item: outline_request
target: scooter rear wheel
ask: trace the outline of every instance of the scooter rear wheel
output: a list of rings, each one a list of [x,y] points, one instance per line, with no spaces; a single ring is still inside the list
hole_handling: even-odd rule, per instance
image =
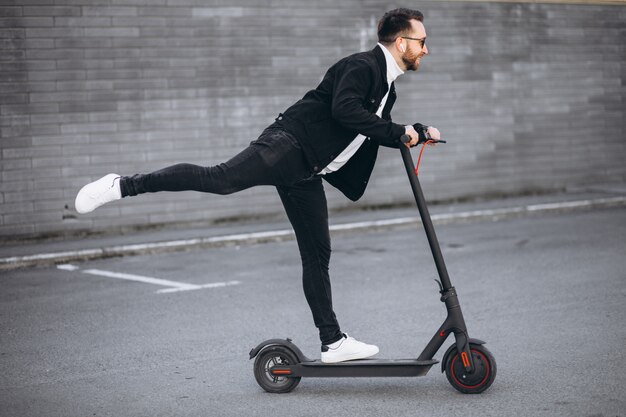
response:
[[[286,393],[291,391],[300,383],[301,377],[290,377],[273,375],[270,371],[273,366],[292,365],[299,362],[293,352],[287,348],[280,346],[272,346],[260,352],[257,357],[254,364],[254,372],[255,378],[259,385],[266,391],[272,393]]]
[[[495,359],[489,350],[484,346],[470,343],[470,349],[475,370],[471,374],[466,372],[458,353],[456,349],[451,352],[445,360],[445,370],[447,378],[451,385],[460,392],[468,394],[477,394],[483,392],[491,386],[495,379],[497,370]]]

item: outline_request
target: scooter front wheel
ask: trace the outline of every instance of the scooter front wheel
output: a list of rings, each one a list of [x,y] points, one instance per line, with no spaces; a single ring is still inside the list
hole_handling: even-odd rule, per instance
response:
[[[445,359],[445,370],[447,378],[451,385],[460,392],[468,394],[477,394],[482,392],[489,388],[495,379],[497,370],[495,359],[489,350],[484,346],[470,343],[470,350],[475,370],[471,373],[466,372],[456,348]]]
[[[299,362],[294,353],[290,350],[282,346],[272,346],[260,352],[257,357],[254,364],[254,372],[255,378],[259,385],[266,391],[272,393],[286,393],[291,391],[300,383],[301,377],[295,377],[279,376],[271,374],[271,368],[276,366],[293,365]]]

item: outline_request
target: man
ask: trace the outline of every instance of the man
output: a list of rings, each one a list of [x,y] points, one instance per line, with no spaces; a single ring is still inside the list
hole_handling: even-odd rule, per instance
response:
[[[348,56],[331,67],[320,84],[283,113],[247,148],[225,163],[209,167],[186,164],[178,164],[147,174],[128,177],[111,174],[83,187],[77,195],[75,205],[78,213],[87,213],[107,202],[148,192],[193,190],[217,194],[229,194],[257,185],[275,185],[295,232],[303,266],[303,286],[322,344],[321,360],[326,363],[366,358],[378,353],[378,347],[360,342],[341,331],[332,306],[331,286],[328,270],[331,250],[326,197],[323,189],[322,177],[355,202],[364,192],[374,165],[379,145],[398,147],[400,137],[404,134],[410,136],[412,146],[425,137],[425,132],[435,139],[440,139],[439,130],[419,124],[405,126],[391,122],[390,112],[396,98],[394,80],[406,70],[418,71],[421,58],[428,54],[422,12],[408,9],[396,9],[386,13],[378,23],[378,44],[373,50]]]

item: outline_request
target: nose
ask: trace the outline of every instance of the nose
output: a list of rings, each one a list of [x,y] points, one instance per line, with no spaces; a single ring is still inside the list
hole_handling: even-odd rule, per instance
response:
[[[427,45],[423,45],[425,46],[423,47],[422,51],[424,55],[428,55],[429,53],[429,51]]]

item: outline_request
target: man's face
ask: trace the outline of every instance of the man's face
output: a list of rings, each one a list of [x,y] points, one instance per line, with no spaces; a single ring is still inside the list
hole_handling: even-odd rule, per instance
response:
[[[406,68],[406,70],[417,71],[419,67],[420,61],[423,56],[428,54],[428,49],[426,45],[422,47],[420,41],[411,39],[403,39],[405,50],[401,57],[403,63]],[[417,39],[425,39],[427,35],[423,23],[416,20],[411,20],[411,24],[412,28],[409,34],[404,36]]]

